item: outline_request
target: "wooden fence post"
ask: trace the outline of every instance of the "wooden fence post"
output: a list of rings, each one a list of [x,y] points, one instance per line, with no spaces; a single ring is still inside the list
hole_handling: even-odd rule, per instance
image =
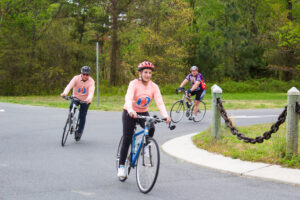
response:
[[[212,128],[212,132],[211,132],[213,140],[216,140],[221,139],[221,117],[220,112],[217,106],[217,98],[221,98],[222,93],[222,89],[217,85],[215,84],[211,87],[212,95]]]
[[[296,101],[297,103],[300,93],[299,91],[296,87],[292,87],[288,92],[288,98],[287,102],[288,104],[287,111],[287,115],[286,134],[286,153],[288,157],[291,157],[293,154],[297,154],[298,152],[298,115],[295,111],[296,105]]]

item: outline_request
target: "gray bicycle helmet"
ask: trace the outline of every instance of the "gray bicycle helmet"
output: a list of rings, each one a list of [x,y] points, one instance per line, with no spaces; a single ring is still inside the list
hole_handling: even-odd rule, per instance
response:
[[[81,73],[84,74],[90,74],[91,69],[89,69],[91,68],[87,66],[83,66],[81,69]]]
[[[197,66],[193,66],[190,68],[190,72],[191,71],[197,70],[198,72],[198,67]]]

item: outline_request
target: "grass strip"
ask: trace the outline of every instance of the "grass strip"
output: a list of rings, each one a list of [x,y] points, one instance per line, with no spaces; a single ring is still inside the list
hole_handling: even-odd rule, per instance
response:
[[[286,105],[287,99],[287,95],[284,93],[227,93],[222,95],[222,99],[225,101],[224,106],[227,109],[248,109],[271,108],[282,108]],[[63,108],[68,108],[69,102],[63,99],[58,95],[55,96],[0,96],[0,102],[15,103],[20,104],[40,106],[58,107]],[[93,110],[116,111],[121,111],[123,108],[125,97],[123,96],[99,96],[99,107],[97,104],[97,99],[95,96],[89,109]],[[167,110],[170,110],[174,102],[182,98],[182,94],[175,95],[163,95],[163,97]],[[208,93],[203,100],[206,104],[208,110],[211,109],[211,94]],[[151,103],[149,109],[151,111],[156,111],[158,110],[155,103]]]
[[[225,156],[243,160],[248,161],[268,163],[273,164],[277,164],[286,167],[296,168],[300,169],[300,151],[298,147],[298,155],[294,155],[291,159],[286,158],[286,123],[283,123],[277,132],[272,134],[272,137],[268,140],[264,140],[264,142],[259,144],[259,143],[254,144],[246,143],[240,140],[230,132],[229,128],[225,127],[225,125],[222,126],[222,134],[221,139],[217,141],[213,141],[211,135],[211,128],[194,136],[193,139],[194,144],[199,148],[204,149],[210,152],[221,154]],[[248,137],[254,138],[261,135],[266,131],[269,130],[272,124],[264,124],[248,126],[238,127],[239,132],[244,133]],[[300,144],[300,136],[298,139]]]

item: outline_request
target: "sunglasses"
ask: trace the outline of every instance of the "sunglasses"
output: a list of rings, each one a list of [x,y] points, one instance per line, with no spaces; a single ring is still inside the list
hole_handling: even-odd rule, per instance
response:
[[[89,76],[89,74],[81,74],[84,76]]]

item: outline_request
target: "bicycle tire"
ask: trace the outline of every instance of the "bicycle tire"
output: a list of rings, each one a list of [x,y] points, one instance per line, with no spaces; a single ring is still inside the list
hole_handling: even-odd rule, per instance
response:
[[[170,113],[171,120],[173,123],[177,123],[182,120],[182,119],[184,115],[185,108],[184,104],[182,100],[175,102],[172,107]]]
[[[137,161],[136,172],[136,177],[137,183],[139,190],[143,193],[147,193],[151,191],[154,186],[158,176],[159,170],[160,160],[160,156],[159,147],[156,141],[152,138],[148,138],[147,145],[149,149],[149,156],[145,155],[145,148],[144,144],[139,154],[139,156]]]
[[[63,129],[62,139],[61,142],[61,146],[64,146],[68,137],[69,134],[71,130],[71,122],[70,117],[71,119],[71,114],[69,114],[67,120]],[[68,125],[68,129],[67,127]]]
[[[194,117],[194,119],[193,117],[194,122],[200,122],[204,117],[206,113],[206,106],[204,102],[202,101],[200,101],[199,104],[199,109],[197,113]],[[193,104],[192,108],[192,112],[193,112],[195,104],[194,106]]]
[[[78,117],[76,124],[74,134],[74,138],[76,141],[76,135],[77,137],[79,126],[80,120]]]
[[[121,177],[119,177],[119,179],[122,183],[123,182],[127,179],[130,172],[131,167],[130,165],[131,161],[130,163],[131,157],[131,153],[127,156],[125,163],[125,167],[127,172],[127,176],[123,178]],[[122,136],[119,143],[116,157],[116,167],[117,171],[119,167],[119,162],[121,149],[123,142],[123,136]],[[129,147],[129,152],[131,152],[131,145]]]

